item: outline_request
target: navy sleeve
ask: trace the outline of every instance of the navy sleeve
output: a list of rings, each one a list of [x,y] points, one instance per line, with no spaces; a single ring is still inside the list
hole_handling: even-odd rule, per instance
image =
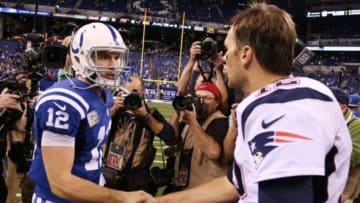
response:
[[[154,109],[154,111],[152,114],[153,117],[157,120],[161,122],[162,122],[163,126],[162,130],[160,131],[158,135],[160,139],[162,139],[166,144],[171,145],[175,143],[175,132],[173,128],[166,120],[160,112],[156,109]]]
[[[259,203],[277,203],[281,202],[302,203],[308,203],[325,202],[323,201],[318,201],[315,195],[314,187],[315,177],[311,176],[299,176],[295,177],[292,177],[263,181],[259,183]]]

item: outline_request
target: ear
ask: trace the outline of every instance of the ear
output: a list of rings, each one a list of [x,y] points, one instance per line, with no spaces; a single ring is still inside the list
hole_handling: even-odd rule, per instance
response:
[[[240,59],[241,61],[243,65],[244,63],[244,67],[248,67],[249,65],[252,61],[254,56],[254,52],[253,50],[250,46],[246,45],[242,47],[240,53]]]

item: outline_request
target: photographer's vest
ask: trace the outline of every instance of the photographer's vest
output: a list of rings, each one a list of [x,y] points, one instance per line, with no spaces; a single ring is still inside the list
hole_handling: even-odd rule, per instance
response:
[[[115,143],[118,148],[120,148],[119,152],[121,160],[119,162],[119,167],[120,171],[129,170],[133,168],[149,168],[151,165],[155,156],[156,149],[152,146],[154,135],[151,131],[147,129],[144,122],[139,120],[133,119],[124,122],[123,118],[121,118],[117,121],[115,134],[111,137],[110,146],[108,146],[110,149],[107,154],[111,154],[111,145]]]
[[[224,176],[226,173],[228,168],[227,165],[222,164],[218,161],[211,160],[203,153],[197,145],[195,135],[192,134],[189,128],[189,125],[186,125],[181,133],[181,144],[179,149],[177,150],[175,164],[175,186],[182,187],[188,189],[218,177]],[[214,120],[220,118],[226,118],[220,111],[217,111],[214,113],[204,121],[202,125],[202,129],[206,130],[210,123]],[[186,156],[191,159],[190,165],[181,163]],[[187,154],[187,155],[184,155],[184,151]]]

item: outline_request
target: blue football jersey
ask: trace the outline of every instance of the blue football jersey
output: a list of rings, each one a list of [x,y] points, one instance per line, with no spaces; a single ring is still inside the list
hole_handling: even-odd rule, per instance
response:
[[[56,83],[50,88],[45,91],[37,100],[34,105],[34,121],[33,125],[34,135],[36,143],[34,153],[34,158],[29,173],[30,177],[36,185],[35,192],[37,198],[54,202],[69,202],[55,196],[51,192],[49,184],[44,167],[42,156],[42,146],[67,147],[74,147],[75,153],[74,162],[72,170],[72,174],[95,183],[96,184],[101,184],[102,148],[108,137],[111,125],[111,115],[110,110],[113,104],[113,98],[110,90],[104,90],[104,98],[102,98],[91,88],[87,89],[89,84],[74,78],[72,82],[68,80]]]

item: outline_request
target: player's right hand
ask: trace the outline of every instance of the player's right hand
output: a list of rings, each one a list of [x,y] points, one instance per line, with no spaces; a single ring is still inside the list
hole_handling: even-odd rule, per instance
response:
[[[143,191],[125,192],[121,191],[117,191],[118,195],[115,196],[115,198],[118,198],[116,202],[137,203],[157,203],[157,200],[149,194]]]

